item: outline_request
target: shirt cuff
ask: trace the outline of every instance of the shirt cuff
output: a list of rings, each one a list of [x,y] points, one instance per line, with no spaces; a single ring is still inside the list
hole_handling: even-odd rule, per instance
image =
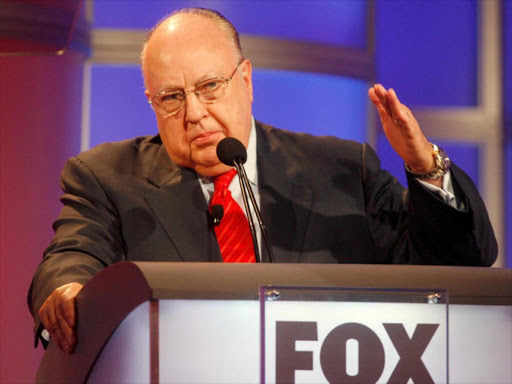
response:
[[[45,329],[43,329],[41,333],[41,337],[45,340],[49,342],[51,337],[49,332]]]
[[[465,208],[463,202],[459,199],[456,198],[454,190],[450,171],[443,176],[442,188],[433,185],[425,181],[417,179],[423,186],[435,194],[443,200],[447,204],[460,211],[463,211]]]

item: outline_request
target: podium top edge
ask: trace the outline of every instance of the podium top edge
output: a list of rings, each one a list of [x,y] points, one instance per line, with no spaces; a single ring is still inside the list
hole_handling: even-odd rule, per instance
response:
[[[476,267],[418,266],[402,265],[373,265],[351,264],[336,265],[326,264],[246,264],[198,263],[143,262],[128,262],[136,265],[144,275],[152,292],[152,299],[203,299],[246,300],[258,299],[259,287],[265,286],[321,287],[330,288],[366,288],[422,290],[448,290],[451,304],[506,305],[512,305],[512,269]]]

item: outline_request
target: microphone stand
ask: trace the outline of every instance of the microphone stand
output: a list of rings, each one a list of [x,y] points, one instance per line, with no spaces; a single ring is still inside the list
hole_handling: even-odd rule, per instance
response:
[[[246,190],[248,191],[251,202],[257,217],[262,236],[262,239],[265,245],[271,263],[275,263],[275,260],[272,248],[269,241],[266,226],[263,221],[253,192],[246,174],[245,169],[242,164],[239,160],[233,160],[236,169],[239,176],[239,180],[245,207],[247,213],[250,219],[249,222],[251,230],[253,234],[253,243],[255,243],[255,253],[258,249],[257,240],[256,234],[254,230],[254,226],[252,216],[247,204]],[[262,261],[261,254],[259,256],[260,263]]]
[[[245,182],[246,182],[245,177],[246,179],[244,168],[239,160],[233,160],[236,169],[239,176],[239,182],[245,209],[246,213],[247,213],[249,225],[252,236],[253,244],[255,255],[256,262],[261,263],[262,261],[261,255],[259,251],[258,243],[255,229],[253,219],[248,203],[246,187]],[[252,195],[252,191],[249,187],[250,195]]]

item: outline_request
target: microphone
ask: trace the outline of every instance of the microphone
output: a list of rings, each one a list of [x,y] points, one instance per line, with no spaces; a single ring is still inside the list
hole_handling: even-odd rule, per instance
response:
[[[225,164],[236,168],[239,176],[239,181],[245,208],[251,231],[256,258],[258,262],[262,261],[261,256],[259,252],[256,233],[254,227],[253,218],[247,202],[247,192],[248,192],[253,209],[256,215],[266,249],[269,256],[270,262],[275,263],[274,256],[267,233],[267,229],[261,217],[261,213],[259,209],[243,165],[247,159],[247,153],[243,144],[235,138],[231,137],[226,137],[219,142],[217,148],[217,155],[220,161]]]
[[[219,204],[216,204],[211,207],[210,212],[210,216],[212,220],[213,224],[213,226],[218,226],[223,218],[224,212],[223,206]]]
[[[231,166],[235,166],[235,161],[244,164],[247,159],[247,154],[246,150],[244,146],[240,141],[235,138],[231,137],[226,137],[219,142],[217,146],[217,155],[220,161],[225,164]]]

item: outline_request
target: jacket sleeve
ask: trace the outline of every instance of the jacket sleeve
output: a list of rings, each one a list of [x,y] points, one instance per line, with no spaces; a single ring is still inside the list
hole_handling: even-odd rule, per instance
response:
[[[67,162],[61,174],[61,187],[64,193],[61,198],[63,207],[58,218],[53,225],[55,235],[49,246],[44,252],[43,260],[37,269],[29,290],[27,299],[30,310],[34,318],[34,329],[36,333],[36,345],[38,334],[42,329],[38,313],[41,306],[49,295],[58,287],[71,282],[85,283],[98,272],[111,263],[122,260],[124,253],[118,215],[114,206],[104,192],[98,180],[86,165],[79,158],[74,157]]]
[[[452,164],[451,172],[456,196],[464,202],[465,210],[461,211],[450,206],[435,194],[424,187],[412,176],[407,174],[409,190],[404,189],[388,172],[381,169],[378,157],[368,145],[363,145],[362,152],[363,180],[368,221],[377,249],[377,262],[383,263],[474,266],[491,266],[497,258],[497,243],[483,202],[473,182],[460,168]]]

